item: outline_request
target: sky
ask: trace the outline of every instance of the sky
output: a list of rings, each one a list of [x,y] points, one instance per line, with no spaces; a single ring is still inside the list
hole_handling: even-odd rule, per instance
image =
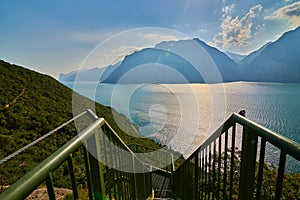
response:
[[[210,45],[215,47],[222,51],[228,51],[245,55],[259,48],[268,42],[277,40],[283,33],[294,29],[300,25],[300,1],[286,0],[245,0],[241,1],[225,0],[116,0],[88,0],[84,1],[66,0],[53,0],[49,1],[41,0],[1,0],[0,5],[0,59],[32,69],[39,72],[45,73],[57,79],[59,74],[77,70],[85,59],[93,49],[113,36],[122,34],[134,29],[140,30],[149,27],[170,30],[166,31],[151,32],[147,36],[147,41],[136,39],[134,45],[127,45],[118,46],[126,49],[137,50],[150,45],[154,45],[163,40],[175,40],[176,36],[167,34],[171,32],[177,32],[190,38],[198,38]],[[113,52],[122,53],[118,49]]]

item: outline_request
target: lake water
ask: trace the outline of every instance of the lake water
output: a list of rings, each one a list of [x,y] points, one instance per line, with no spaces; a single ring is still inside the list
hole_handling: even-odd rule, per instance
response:
[[[234,112],[238,112],[243,109],[246,110],[246,116],[250,119],[295,141],[300,143],[300,84],[262,83],[254,83],[242,82],[219,84],[190,84],[178,85],[174,84],[162,85],[148,84],[132,85],[122,85],[100,84],[93,82],[65,82],[64,84],[78,92],[102,104],[113,107],[119,112],[127,116],[131,121],[139,126],[140,133],[147,137],[153,138],[187,156],[191,153],[217,128]],[[292,159],[288,159],[287,169],[300,172],[300,164]],[[268,159],[272,163],[272,154]]]

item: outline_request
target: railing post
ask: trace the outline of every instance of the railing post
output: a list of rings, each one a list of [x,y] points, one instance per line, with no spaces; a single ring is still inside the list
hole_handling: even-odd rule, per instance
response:
[[[144,183],[143,185],[145,193],[145,198],[143,199],[147,199],[152,193],[152,173],[148,171],[148,170],[144,163],[142,164],[143,166],[143,171]]]
[[[256,158],[257,150],[257,146],[258,136],[253,132],[248,129],[250,128],[244,127],[243,130],[242,148],[241,163],[240,174],[239,195],[239,199],[245,200],[249,200],[253,198],[253,194],[255,175]]]
[[[199,189],[198,191],[199,183],[199,151],[197,151],[194,160],[195,158],[195,178],[194,176],[195,181],[194,196],[195,200],[198,200],[199,198],[199,191],[198,193]]]
[[[132,199],[136,200],[138,195],[137,194],[138,190],[137,192],[137,185],[136,180],[137,176],[136,178],[135,163],[135,158],[133,153],[132,156],[132,171],[133,169],[132,176],[131,184],[132,186],[132,191],[130,192],[134,192],[132,194]]]
[[[146,196],[146,189],[147,185],[145,185],[145,175],[147,174],[141,173],[135,173],[136,190],[136,199],[144,199],[148,198]]]
[[[147,192],[146,188],[148,185],[147,186],[145,181],[146,176],[146,172],[142,163],[138,162],[135,162],[135,157],[133,153],[133,162],[134,166],[133,170],[134,170],[135,194],[135,198],[138,199],[147,199]],[[142,169],[143,171],[143,173],[136,172],[138,171]],[[138,168],[139,170],[137,170]]]
[[[90,166],[89,157],[89,153],[87,149],[86,150],[87,144],[86,140],[85,143],[84,141],[85,145],[85,147],[84,145],[83,150],[85,165],[86,172],[87,182],[89,197],[89,199],[92,200],[93,198],[92,184],[91,179],[92,179],[91,177]]]
[[[175,198],[174,191],[174,171],[175,167],[174,166],[174,162],[173,153],[171,153],[171,176],[170,180],[171,188],[171,198]]]
[[[55,196],[54,186],[53,184],[52,173],[50,173],[46,180],[46,184],[49,198],[50,200],[54,200],[56,199]]]
[[[103,165],[101,162],[100,142],[99,133],[98,131],[95,131],[95,134],[88,139],[87,143],[89,151],[88,156],[89,154],[89,159],[88,157],[90,168],[92,186],[94,197],[95,200],[102,200],[106,199],[105,188],[104,178]]]
[[[68,160],[69,169],[70,173],[71,182],[72,184],[72,188],[73,192],[74,200],[78,200],[79,199],[78,194],[76,182],[75,172],[74,170],[72,154],[68,157],[67,161]]]

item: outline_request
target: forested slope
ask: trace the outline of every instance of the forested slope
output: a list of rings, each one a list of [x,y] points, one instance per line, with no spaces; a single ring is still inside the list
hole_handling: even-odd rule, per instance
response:
[[[78,112],[85,109],[87,105],[95,105],[98,117],[104,117],[126,143],[138,143],[145,146],[154,147],[160,147],[156,143],[149,139],[134,137],[127,134],[122,131],[125,130],[133,134],[138,134],[133,126],[127,118],[108,107],[93,102],[86,98],[77,94],[76,102],[72,102],[73,91],[62,84],[50,76],[41,74],[0,60],[0,159],[1,159],[34,140],[45,134],[69,119],[73,117],[72,103],[76,103],[79,108]],[[74,127],[68,126],[39,144],[26,150],[23,154],[0,166],[0,186],[10,184],[23,174],[27,172],[70,139],[77,134]],[[119,126],[121,123],[122,130],[115,122],[114,118],[117,119]],[[113,116],[112,112],[115,112]]]

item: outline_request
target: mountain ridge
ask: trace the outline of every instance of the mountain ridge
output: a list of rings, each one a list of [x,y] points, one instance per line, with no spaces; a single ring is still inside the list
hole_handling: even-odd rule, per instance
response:
[[[257,50],[251,53],[242,59],[238,61],[229,57],[230,52],[223,52],[209,45],[197,38],[188,40],[168,41],[163,41],[157,44],[153,49],[158,49],[165,50],[167,53],[187,51],[191,54],[194,54],[193,49],[187,49],[188,43],[195,42],[204,49],[211,58],[220,72],[223,82],[242,81],[277,82],[300,82],[300,76],[298,72],[298,64],[300,67],[300,61],[298,57],[295,53],[300,51],[300,44],[296,38],[299,38],[300,27],[285,33],[278,39],[276,41],[267,43]],[[125,57],[118,66],[109,66],[110,70],[109,71],[106,67],[101,75],[106,75],[100,81],[103,82],[114,83],[126,73],[130,71],[129,66],[122,63],[131,63],[131,69],[138,65],[147,64],[146,52],[143,56],[143,52],[150,50],[147,47],[148,50],[143,49],[126,56]],[[148,76],[143,75],[142,72],[137,73],[136,76],[130,77],[133,79],[127,82],[136,83],[183,83],[163,75],[162,74],[169,72],[162,70],[162,66],[160,66],[161,72],[156,74],[148,70],[145,71]],[[170,61],[157,64],[169,64],[169,67],[181,74],[186,78],[186,82],[194,83],[195,82],[202,83],[206,81],[200,75],[196,81],[194,77],[189,77],[192,73],[185,71],[184,67],[188,68],[192,67],[187,64],[180,67],[178,63],[184,63],[173,56],[174,64]],[[154,59],[148,58],[148,64],[156,63]],[[79,75],[83,77],[93,76],[88,74],[88,70],[86,75]],[[153,71],[160,67],[153,67]],[[140,58],[137,58],[136,54],[140,55]],[[100,80],[95,78],[92,80],[97,81]],[[145,62],[139,61],[143,58]],[[70,81],[74,81],[75,79],[69,79]],[[293,47],[292,51],[288,50]],[[292,65],[295,67],[287,67]],[[160,80],[156,79],[160,76]],[[154,77],[151,81],[151,76]],[[180,53],[179,53],[179,55],[185,55]],[[240,55],[234,54],[238,57]],[[64,76],[68,77],[68,74]],[[113,78],[112,76],[118,76]],[[151,57],[148,53],[147,55]],[[197,57],[197,55],[192,56]],[[135,77],[140,77],[139,79]],[[82,79],[77,79],[79,81]]]
[[[263,45],[263,46],[247,55],[246,57],[241,60],[240,60],[239,64],[241,67],[245,67],[249,66],[254,59],[261,53],[271,44],[273,43],[271,42],[269,42]]]
[[[300,61],[299,57],[300,45],[300,40],[297,38],[300,38],[300,27],[285,33],[277,40],[271,43],[259,54],[255,58],[247,67],[247,72],[252,74],[250,81],[255,81],[278,82],[288,82],[293,83],[300,82]]]
[[[229,52],[231,51],[227,51],[223,53],[227,54],[226,55],[238,64],[241,62],[239,61],[241,61],[246,57],[249,55],[242,55],[237,53]]]

